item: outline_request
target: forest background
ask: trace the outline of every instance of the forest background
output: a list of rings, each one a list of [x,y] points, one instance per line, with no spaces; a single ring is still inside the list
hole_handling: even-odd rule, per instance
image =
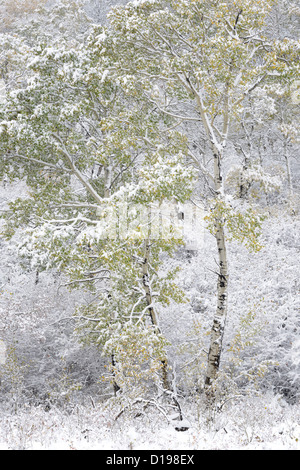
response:
[[[119,5],[97,1],[15,2],[0,2],[1,25],[0,196],[1,211],[0,348],[1,447],[6,448],[147,448],[245,448],[298,448],[300,367],[299,314],[299,7],[296,2],[274,1],[142,1]]]

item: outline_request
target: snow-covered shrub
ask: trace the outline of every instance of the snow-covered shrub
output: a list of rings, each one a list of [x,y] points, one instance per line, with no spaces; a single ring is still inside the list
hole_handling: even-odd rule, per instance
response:
[[[226,182],[230,188],[233,188],[238,196],[242,193],[248,197],[257,198],[263,194],[267,194],[279,191],[282,185],[282,178],[278,175],[270,175],[262,166],[254,164],[247,169],[240,165],[233,165],[228,172],[226,178]]]
[[[25,363],[16,355],[16,346],[9,346],[6,351],[6,360],[4,365],[0,366],[0,401],[5,401],[5,402],[12,413],[16,413],[18,410],[24,403],[25,382],[24,378],[27,367]]]

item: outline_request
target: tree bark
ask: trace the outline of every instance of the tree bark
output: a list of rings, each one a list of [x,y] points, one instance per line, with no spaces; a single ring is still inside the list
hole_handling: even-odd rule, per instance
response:
[[[210,404],[214,403],[215,397],[215,393],[213,388],[213,384],[217,376],[219,369],[221,356],[224,331],[227,314],[228,294],[228,265],[225,234],[224,227],[224,220],[218,218],[215,220],[216,238],[218,253],[219,267],[217,289],[217,309],[213,320],[207,366],[205,382],[205,392]],[[222,197],[221,193],[222,187],[221,163],[222,154],[215,149],[214,154],[215,163],[214,167],[215,175],[215,189],[219,197]]]
[[[106,199],[110,197],[111,195],[111,166],[109,161],[109,165],[104,169],[104,198]],[[117,394],[121,389],[121,388],[118,384],[115,378],[116,374],[115,373],[115,369],[117,366],[117,361],[114,352],[111,355],[111,362],[113,373],[112,371],[113,380],[112,382],[114,394],[115,397]]]
[[[291,198],[293,194],[293,185],[291,173],[290,162],[289,156],[288,145],[287,139],[285,139],[284,144],[284,157],[286,162],[286,166],[288,185],[289,197]]]
[[[153,305],[153,301],[151,289],[150,284],[149,267],[149,263],[151,252],[149,239],[144,239],[144,257],[142,267],[142,277],[143,287],[145,292],[146,300],[152,325],[158,333],[161,333],[160,329],[157,315]],[[171,390],[168,378],[168,363],[167,356],[161,360],[162,368],[162,383],[164,390]]]
[[[151,321],[151,323],[157,333],[161,333],[159,325],[158,317],[153,305],[153,300],[150,283],[149,268],[149,263],[151,252],[151,245],[149,239],[144,239],[144,257],[143,261],[142,270],[143,285],[146,296],[146,301],[149,308],[149,314]],[[171,399],[172,404],[178,413],[178,420],[183,422],[183,417],[180,405],[176,397],[176,393],[175,393],[169,380],[168,371],[168,362],[167,353],[161,360],[162,369],[161,367],[161,379],[162,385],[164,392],[169,392]],[[184,431],[189,428],[185,426],[182,426],[178,424],[176,430],[180,431]]]
[[[113,386],[114,396],[116,396],[118,391],[122,390],[121,389],[119,385],[117,383],[115,379],[115,374],[114,369],[112,374],[113,376]],[[117,366],[117,362],[116,361],[115,356],[113,353],[111,356],[111,363],[113,368]]]
[[[224,228],[219,221],[216,223],[217,227],[216,237],[219,257],[219,268],[217,290],[217,309],[213,321],[207,367],[205,383],[207,396],[211,399],[213,399],[212,383],[216,379],[220,364],[224,331],[227,312],[228,290],[228,268],[226,246]]]

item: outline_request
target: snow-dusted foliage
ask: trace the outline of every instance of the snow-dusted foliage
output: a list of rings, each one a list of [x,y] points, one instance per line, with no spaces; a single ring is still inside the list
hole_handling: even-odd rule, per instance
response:
[[[190,0],[140,0],[129,2],[55,0],[48,2],[24,1],[19,4],[9,1],[0,5],[1,26],[0,33],[0,247],[2,268],[0,278],[0,449],[100,448],[113,449],[248,449],[299,448],[300,345],[299,338],[299,101],[299,42],[294,28],[300,16],[296,2],[281,0],[194,1]]]

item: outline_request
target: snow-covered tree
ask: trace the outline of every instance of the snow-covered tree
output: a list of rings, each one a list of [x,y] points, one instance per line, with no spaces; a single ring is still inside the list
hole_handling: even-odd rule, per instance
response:
[[[145,101],[140,90],[132,90],[131,83],[119,79],[110,56],[98,47],[105,33],[96,28],[82,45],[76,43],[70,48],[69,38],[62,37],[48,45],[44,38],[33,46],[28,45],[27,61],[29,73],[21,87],[8,92],[2,107],[0,176],[10,181],[25,180],[28,190],[27,197],[14,200],[6,217],[6,236],[11,236],[16,229],[27,227],[20,249],[21,256],[31,260],[31,266],[38,270],[55,267],[69,275],[68,287],[87,287],[94,297],[87,307],[77,313],[79,334],[87,341],[100,345],[112,359],[113,380],[117,389],[123,363],[122,334],[127,340],[128,349],[126,357],[140,363],[141,373],[146,366],[161,370],[162,390],[168,387],[168,366],[162,334],[159,327],[157,306],[168,302],[170,298],[180,300],[180,293],[173,282],[174,274],[158,275],[161,252],[172,253],[181,239],[168,224],[168,231],[153,238],[149,231],[152,221],[146,217],[142,218],[143,228],[138,212],[154,208],[165,200],[185,202],[193,190],[194,170],[185,166],[187,155],[186,139],[180,132],[168,127],[161,114]],[[163,135],[156,130],[165,126]],[[121,234],[120,219],[125,226]],[[159,365],[154,367],[149,359]],[[129,353],[131,346],[136,353]]]
[[[210,227],[216,239],[218,256],[218,295],[217,308],[213,323],[206,375],[206,385],[208,396],[213,395],[212,386],[219,369],[227,311],[229,275],[226,242],[227,229],[236,238],[245,242],[252,250],[260,249],[257,240],[261,217],[250,208],[230,204],[225,192],[223,173],[229,153],[227,149],[233,137],[232,131],[240,125],[248,97],[266,84],[271,84],[284,78],[291,83],[297,77],[298,65],[294,60],[297,56],[298,44],[292,40],[271,40],[264,35],[263,30],[267,16],[271,10],[273,2],[268,0],[257,2],[251,0],[227,1],[151,1],[143,0],[115,8],[110,16],[112,34],[103,47],[109,48],[116,60],[116,67],[124,80],[134,82],[136,87],[141,87],[149,102],[179,126],[184,122],[193,124],[207,143],[206,151],[214,164],[203,166],[203,155],[194,155],[191,140],[188,152],[191,160],[209,182],[211,205]]]
[[[207,227],[216,240],[217,268],[210,266],[217,277],[217,307],[214,317],[204,380],[208,397],[214,399],[214,388],[219,372],[221,354],[232,354],[232,371],[239,367],[244,378],[249,370],[248,363],[243,367],[235,355],[249,331],[237,332],[226,350],[223,339],[228,308],[230,240],[239,240],[254,254],[262,249],[259,237],[263,215],[256,203],[271,193],[279,194],[285,174],[291,194],[296,183],[290,163],[298,141],[297,104],[292,102],[298,77],[298,42],[274,31],[270,25],[276,16],[273,1],[234,0],[226,1],[156,1],[141,0],[113,10],[106,28],[92,24],[85,11],[99,19],[103,12],[96,9],[95,2],[50,2],[45,8],[29,9],[30,22],[16,15],[17,35],[2,34],[1,76],[6,88],[1,100],[0,178],[5,182],[24,181],[27,194],[13,200],[5,217],[7,238],[19,230],[22,240],[19,248],[25,262],[37,271],[54,268],[67,274],[66,287],[87,290],[89,301],[75,312],[77,338],[100,347],[111,360],[109,377],[116,392],[121,388],[126,396],[137,397],[155,380],[159,390],[167,390],[176,402],[175,389],[170,382],[166,339],[160,323],[160,312],[171,302],[168,312],[172,318],[180,316],[179,303],[184,295],[175,282],[176,271],[162,269],[163,254],[171,255],[181,243],[176,231],[177,217],[169,208],[192,197],[193,203],[201,202],[207,209]],[[236,318],[237,306],[231,312],[235,322],[247,327],[255,316],[243,310],[240,319]],[[162,227],[163,209],[166,200],[171,222]],[[286,172],[275,166],[274,160],[285,162]],[[203,335],[197,344],[200,351],[207,335]],[[157,236],[150,237],[154,227]],[[214,298],[209,288],[211,304]]]

